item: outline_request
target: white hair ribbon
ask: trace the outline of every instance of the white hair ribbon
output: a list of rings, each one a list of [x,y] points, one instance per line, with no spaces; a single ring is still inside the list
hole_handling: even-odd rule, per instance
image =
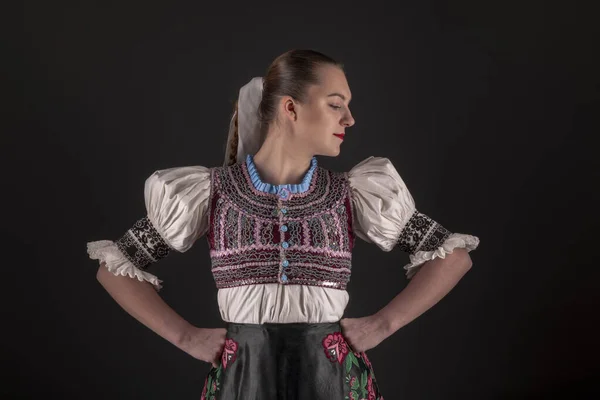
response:
[[[246,84],[240,88],[239,92],[237,112],[233,115],[230,123],[224,165],[226,166],[230,157],[231,147],[231,141],[233,140],[234,122],[236,115],[238,120],[238,141],[236,159],[238,163],[243,162],[247,154],[254,154],[258,151],[264,140],[258,113],[258,109],[262,98],[263,86],[263,77],[254,77]]]

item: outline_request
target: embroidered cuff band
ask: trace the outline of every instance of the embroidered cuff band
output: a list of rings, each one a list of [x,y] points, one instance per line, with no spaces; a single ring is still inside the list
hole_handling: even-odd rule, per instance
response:
[[[438,223],[426,215],[419,212],[415,211],[402,231],[397,244],[402,250],[410,254],[414,254],[418,251],[431,251],[436,249],[443,244],[446,239],[450,236],[451,232],[446,229]]]
[[[166,242],[161,237],[148,218],[144,217],[136,222],[122,237],[115,242],[120,251],[139,269],[144,270],[152,263],[156,262],[165,257],[169,254],[170,249]]]

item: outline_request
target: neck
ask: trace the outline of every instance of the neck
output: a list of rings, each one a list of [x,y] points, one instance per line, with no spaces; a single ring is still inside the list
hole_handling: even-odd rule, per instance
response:
[[[303,154],[300,150],[301,146],[295,146],[292,142],[292,135],[285,135],[281,132],[269,132],[259,150],[253,157],[254,163],[257,170],[263,181],[269,183],[276,185],[289,184],[299,184],[310,167],[311,161],[313,156],[308,154]]]

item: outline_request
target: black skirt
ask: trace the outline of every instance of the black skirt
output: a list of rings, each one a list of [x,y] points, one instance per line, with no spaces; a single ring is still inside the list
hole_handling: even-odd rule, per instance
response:
[[[226,341],[219,366],[211,369],[206,378],[201,399],[206,400],[359,400],[383,400],[376,381],[372,366],[364,352],[358,353],[354,351],[344,337],[339,322],[333,323],[312,323],[250,324],[228,323]]]

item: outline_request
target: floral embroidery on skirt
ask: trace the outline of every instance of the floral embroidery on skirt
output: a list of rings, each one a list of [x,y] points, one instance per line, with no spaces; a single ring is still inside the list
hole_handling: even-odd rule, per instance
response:
[[[231,365],[235,361],[237,357],[238,343],[234,340],[230,338],[226,338],[221,358],[221,364],[216,368],[212,368],[205,380],[204,387],[201,396],[201,400],[215,400],[217,393],[220,389],[221,385],[221,377],[222,371],[227,369],[227,366]]]
[[[273,400],[283,398],[301,400],[307,398],[318,400],[383,400],[370,362],[365,352],[354,351],[341,332],[341,326],[337,323],[305,324],[301,323],[256,325],[252,324],[229,323],[227,335],[218,367],[211,368],[205,379],[201,400],[230,400],[246,398],[250,399]]]
[[[337,362],[344,365],[346,375],[345,380],[345,399],[354,400],[385,400],[379,393],[372,365],[365,352],[360,352],[350,351],[350,346],[346,341],[341,332],[335,332],[326,336],[322,342],[326,355],[331,362]]]
[[[226,369],[229,364],[233,363],[236,359],[238,346],[237,342],[230,338],[227,338],[225,342],[224,348],[222,354],[222,363],[223,369]]]

